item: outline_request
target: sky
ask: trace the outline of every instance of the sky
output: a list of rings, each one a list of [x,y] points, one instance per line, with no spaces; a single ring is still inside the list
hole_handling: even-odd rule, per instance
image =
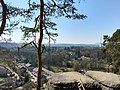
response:
[[[107,35],[106,34],[111,36],[116,30],[120,28],[120,12],[119,8],[120,4],[120,0],[87,0],[83,1],[81,0],[81,3],[77,4],[77,8],[78,8],[80,13],[87,15],[87,18],[84,20],[73,20],[62,18],[54,19],[55,22],[56,20],[58,30],[57,33],[58,33],[58,37],[55,39],[57,40],[56,43],[61,43],[78,44],[93,44],[102,42],[102,40],[101,40],[103,35]],[[15,31],[12,37],[13,42],[20,42],[22,35],[20,35],[20,32],[16,31]],[[16,5],[20,5],[24,6],[25,5],[25,1],[28,1],[26,0],[5,0],[9,2],[11,1],[15,1],[10,4]],[[49,42],[45,40],[42,42],[46,43]]]

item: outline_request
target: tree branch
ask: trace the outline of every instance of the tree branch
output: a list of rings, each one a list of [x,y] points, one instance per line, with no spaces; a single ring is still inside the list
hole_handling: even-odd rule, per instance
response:
[[[34,41],[33,44],[36,48],[37,50],[38,48],[38,47]]]
[[[33,43],[33,41],[32,41],[28,43],[27,43],[20,47],[21,48],[23,48]]]
[[[1,36],[5,28],[6,22],[7,11],[7,7],[3,0],[0,0],[0,2],[2,6],[3,11],[2,12],[2,23],[0,29],[0,36]]]

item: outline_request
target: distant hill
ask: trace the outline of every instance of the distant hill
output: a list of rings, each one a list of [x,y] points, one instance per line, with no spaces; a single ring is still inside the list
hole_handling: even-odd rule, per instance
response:
[[[80,46],[85,47],[99,47],[101,45],[97,43],[98,44],[51,44],[51,47],[82,47]],[[0,46],[5,48],[15,50],[22,45],[18,43],[16,43],[4,42],[0,42]],[[49,46],[49,44],[45,44],[45,46]]]
[[[99,47],[101,45],[97,44],[51,44],[51,47],[82,47],[80,46],[85,47]],[[45,46],[49,46],[49,44],[45,44]]]
[[[0,42],[0,46],[8,49],[15,50],[19,47],[20,47],[20,44],[16,43],[3,42]]]

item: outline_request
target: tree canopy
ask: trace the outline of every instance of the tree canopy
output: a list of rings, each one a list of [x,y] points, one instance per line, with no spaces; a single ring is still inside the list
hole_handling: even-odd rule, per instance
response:
[[[105,50],[106,55],[109,65],[112,65],[113,66],[112,70],[115,74],[116,73],[120,74],[120,29],[117,29],[117,31],[113,33],[114,34],[110,37],[107,37],[106,40],[107,44],[106,45],[106,50],[105,48],[106,52]]]
[[[31,41],[30,37],[31,38],[35,37],[36,33],[40,32],[39,31],[39,25],[40,27],[39,22],[40,16],[38,12],[40,8],[40,6],[39,1],[35,0],[28,0],[28,5],[26,5],[26,7],[16,6],[12,6],[8,4],[6,4],[7,8],[8,8],[7,15],[7,24],[6,24],[4,32],[5,34],[12,33],[14,29],[19,29],[16,27],[20,27],[20,28],[24,33],[23,37],[24,35],[24,40],[28,41],[28,37]],[[57,30],[56,26],[57,24],[51,19],[55,18],[64,17],[70,19],[85,19],[87,16],[83,14],[79,14],[78,11],[78,9],[76,7],[76,1],[72,0],[45,0],[44,3],[44,25],[43,25],[45,33],[52,36],[57,36],[57,33],[52,33],[55,31],[51,32],[51,30]],[[23,24],[26,23],[31,23],[32,21],[33,26],[28,26],[28,24]],[[2,17],[0,17],[1,22],[2,21]],[[1,11],[0,11],[1,14],[3,12]]]

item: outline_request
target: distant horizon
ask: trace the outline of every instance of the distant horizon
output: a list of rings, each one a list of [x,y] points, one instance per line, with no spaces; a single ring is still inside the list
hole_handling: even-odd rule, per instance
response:
[[[93,45],[100,45],[102,43],[97,42],[99,43],[70,43],[66,42],[68,43],[64,43],[60,42],[62,43],[49,43],[52,44],[74,44],[79,45],[80,44]],[[22,42],[16,42],[10,41],[12,42],[6,41],[0,41],[0,43],[14,43],[18,44]],[[48,43],[42,43],[45,44],[50,44]]]

